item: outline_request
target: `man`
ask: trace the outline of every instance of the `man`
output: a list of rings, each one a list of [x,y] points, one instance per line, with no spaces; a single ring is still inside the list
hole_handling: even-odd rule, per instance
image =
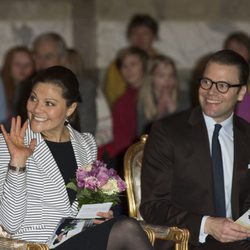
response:
[[[63,38],[59,34],[55,33],[44,33],[37,37],[33,43],[35,64],[36,64],[36,70],[39,71],[47,68],[53,66],[59,65],[66,66],[66,59],[67,51],[66,44]],[[79,105],[79,113],[81,132],[89,132],[93,134],[95,133],[96,125],[96,105],[95,101],[96,93],[96,85],[88,80],[80,78],[79,81],[80,85],[79,85],[82,101]]]
[[[242,100],[246,92],[249,69],[247,62],[236,52],[228,50],[223,50],[214,54],[209,58],[200,81],[199,94],[200,107],[197,107],[191,111],[185,111],[159,121],[154,124],[145,147],[142,171],[142,201],[140,210],[143,217],[147,222],[158,224],[188,228],[190,232],[190,239],[191,249],[228,249],[250,249],[250,242],[245,239],[250,236],[249,230],[233,222],[250,208],[250,125],[242,119],[234,115],[234,108],[237,102]],[[221,126],[218,136],[213,136],[214,128]],[[220,178],[218,182],[217,163],[221,163]],[[218,210],[219,202],[223,205]],[[219,161],[218,154],[222,158]],[[222,195],[217,199],[218,194]],[[218,185],[222,186],[219,190]]]
[[[36,66],[36,70],[39,71],[47,68],[50,67],[58,65],[63,65],[66,58],[66,44],[64,40],[59,34],[55,33],[46,33],[42,34],[36,38],[33,44],[34,52],[34,57]]]

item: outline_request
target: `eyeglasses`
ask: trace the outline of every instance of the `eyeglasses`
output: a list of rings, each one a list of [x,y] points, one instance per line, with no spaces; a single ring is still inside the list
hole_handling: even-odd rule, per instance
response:
[[[229,88],[236,87],[240,87],[246,84],[230,84],[226,82],[222,81],[217,81],[217,82],[210,80],[212,79],[206,78],[201,78],[200,81],[200,87],[205,90],[207,90],[211,89],[213,84],[217,85],[216,86],[216,89],[221,93],[227,93],[229,89]]]

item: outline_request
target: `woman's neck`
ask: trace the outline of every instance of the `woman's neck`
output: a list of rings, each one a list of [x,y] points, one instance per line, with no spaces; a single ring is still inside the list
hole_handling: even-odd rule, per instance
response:
[[[66,142],[70,140],[70,134],[68,128],[65,126],[64,126],[61,132],[56,132],[58,133],[53,132],[49,133],[49,132],[42,133],[43,138],[46,140],[54,142]]]

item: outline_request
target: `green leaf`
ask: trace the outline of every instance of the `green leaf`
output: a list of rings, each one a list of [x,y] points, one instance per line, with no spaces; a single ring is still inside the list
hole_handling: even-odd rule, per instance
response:
[[[74,190],[76,193],[77,191],[77,187],[75,183],[71,182],[70,182],[66,185],[66,189],[67,188]]]
[[[83,189],[79,190],[79,188],[77,194],[77,199],[79,204],[79,208],[84,204],[92,204],[108,202],[112,202],[112,204],[113,206],[119,203],[120,201],[119,195],[117,194],[109,195],[104,193],[100,190],[92,191],[88,189]]]

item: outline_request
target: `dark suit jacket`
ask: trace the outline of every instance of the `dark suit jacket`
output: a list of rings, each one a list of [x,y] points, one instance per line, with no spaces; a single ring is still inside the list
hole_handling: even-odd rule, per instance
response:
[[[198,107],[193,110],[180,113],[156,122],[153,126],[145,148],[142,171],[142,201],[140,209],[143,218],[150,223],[163,224],[170,226],[176,225],[190,230],[192,244],[198,245],[198,242],[201,220],[204,215],[214,216],[214,210],[212,167],[207,130],[201,109]],[[247,168],[250,161],[250,125],[240,118],[235,116],[233,120],[234,134],[234,160],[231,203],[232,201],[232,216],[234,220],[244,213],[250,206],[250,169]]]

